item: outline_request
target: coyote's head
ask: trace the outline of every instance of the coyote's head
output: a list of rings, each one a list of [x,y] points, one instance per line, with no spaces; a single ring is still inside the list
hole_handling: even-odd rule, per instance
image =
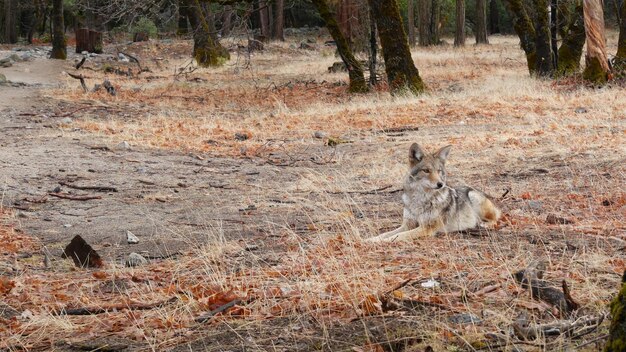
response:
[[[446,178],[445,163],[451,148],[451,145],[443,147],[433,154],[425,153],[417,143],[413,143],[410,148],[409,153],[409,182],[413,185],[420,186],[425,189],[440,189],[444,187],[446,183]]]

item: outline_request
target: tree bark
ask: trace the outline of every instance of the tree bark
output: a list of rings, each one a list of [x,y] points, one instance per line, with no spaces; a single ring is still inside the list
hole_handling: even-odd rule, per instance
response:
[[[231,5],[228,5],[224,6],[223,22],[222,29],[222,36],[225,37],[229,35],[230,35],[232,28],[232,24],[233,10]],[[278,1],[282,1],[284,0],[280,0]]]
[[[189,33],[188,20],[189,15],[188,12],[188,7],[185,0],[179,0],[178,7],[178,18],[177,35],[185,35]]]
[[[536,63],[535,30],[526,10],[524,6],[523,0],[506,0],[513,15],[514,28],[520,40],[521,46],[525,53],[527,61],[528,68],[531,75],[534,75]]]
[[[624,351],[624,346],[626,342],[626,270],[622,277],[622,281],[618,293],[612,301],[610,305],[610,312],[612,318],[609,329],[609,337],[603,350],[605,352],[619,352]]]
[[[487,27],[487,15],[486,0],[476,0],[476,29],[475,27],[476,44],[488,44]]]
[[[557,76],[565,76],[577,73],[580,71],[580,61],[585,41],[585,30],[584,25],[582,0],[580,0],[576,5],[574,12],[571,13],[568,22],[567,29],[563,36],[563,40],[562,44],[558,50],[557,70],[556,73]]]
[[[53,27],[52,40],[52,50],[50,58],[55,59],[59,59],[64,60],[67,58],[66,43],[64,32],[63,4],[63,0],[53,0],[52,5],[52,23]]]
[[[372,86],[378,85],[377,75],[376,77],[377,56],[376,23],[374,17],[373,10],[368,5],[369,11],[370,37],[370,56],[369,69],[370,77],[369,81]]]
[[[366,92],[368,89],[365,81],[363,68],[359,61],[354,57],[347,40],[343,34],[337,22],[333,13],[331,12],[326,0],[312,0],[313,4],[326,24],[326,26],[337,46],[338,53],[348,70],[349,76],[349,91],[356,93]]]
[[[534,0],[534,3],[537,16],[535,31],[536,49],[536,74],[543,77],[553,76],[554,71],[552,53],[550,41],[550,25],[548,9],[549,4],[548,0]]]
[[[367,0],[370,6],[374,15],[382,48],[386,71],[390,89],[392,94],[405,91],[409,91],[416,95],[426,90],[424,84],[420,77],[412,59],[407,37],[402,22],[399,9],[396,0]]]
[[[440,41],[440,25],[441,9],[441,5],[440,0],[432,0],[431,7],[431,14],[430,29],[431,41],[432,45],[439,45]]]
[[[284,0],[276,0],[275,4],[274,19],[274,24],[273,39],[283,41],[285,41],[284,34]]]
[[[418,0],[419,9],[418,12],[418,24],[419,46],[429,46],[433,44],[431,39],[432,39],[430,31],[431,27],[431,15],[432,0]]]
[[[3,42],[11,44],[17,43],[18,39],[17,26],[17,13],[18,15],[17,6],[17,2],[14,0],[4,0],[4,24],[5,28]]]
[[[199,66],[207,67],[214,66],[220,66],[230,59],[229,53],[211,34],[211,30],[199,0],[188,0],[189,19],[194,30],[194,42],[193,55]]]
[[[408,2],[407,7],[408,5],[408,25],[409,45],[412,47],[416,45],[415,21],[415,13],[414,9],[415,5],[415,0],[407,0]]]
[[[587,53],[585,58],[586,66],[582,76],[587,80],[596,84],[603,84],[607,82],[609,73],[608,61],[606,51],[605,25],[604,21],[602,0],[583,0],[583,7],[587,49]]]
[[[456,18],[455,35],[454,46],[458,47],[465,45],[465,0],[456,0]]]
[[[270,38],[270,28],[269,19],[268,4],[266,0],[259,0],[258,2],[259,8],[259,12],[260,30],[261,34],[266,40]]]
[[[497,0],[490,0],[489,5],[489,33],[491,34],[500,33],[499,14],[497,2]]]
[[[623,0],[620,10],[620,27],[618,43],[618,48],[616,56],[616,59],[621,61],[621,64],[625,66],[626,60],[626,0]]]

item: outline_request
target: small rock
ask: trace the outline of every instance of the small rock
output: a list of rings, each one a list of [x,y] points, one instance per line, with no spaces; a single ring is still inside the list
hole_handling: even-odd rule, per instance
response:
[[[116,146],[120,149],[128,150],[130,149],[130,145],[127,141],[123,141],[121,142]]]
[[[244,249],[246,251],[254,251],[259,249],[259,246],[254,244],[247,244]]]
[[[421,287],[428,288],[433,288],[439,286],[440,284],[439,282],[433,279],[430,279],[426,281],[421,283]]]
[[[63,118],[60,122],[63,124],[70,124],[74,121],[71,118],[67,117],[65,118]]]
[[[32,55],[28,53],[25,53],[20,56],[21,61],[30,61],[32,59]]]
[[[316,42],[316,40],[311,38],[307,38],[306,42],[310,44],[315,44]]]
[[[65,228],[69,228],[73,226],[70,224],[64,224],[63,227]]]
[[[131,60],[122,53],[118,53],[118,57],[119,61],[124,62],[131,62],[129,61]]]
[[[528,201],[528,206],[533,210],[537,211],[541,211],[543,208],[543,203],[540,201],[535,200],[532,200]]]
[[[0,66],[6,68],[11,67],[12,65],[11,61],[9,60],[11,59],[5,59],[9,61],[4,61],[0,60]]]
[[[289,48],[293,50],[293,49],[297,49],[297,46],[295,44],[291,44],[290,43]]]
[[[23,61],[20,56],[16,54],[13,54],[8,57],[14,62],[19,62]]]
[[[240,141],[244,141],[248,139],[249,139],[249,134],[245,133],[236,132],[234,137],[236,141],[237,140]]]
[[[23,320],[29,320],[33,318],[34,316],[34,314],[29,310],[24,310],[20,315],[20,319]]]
[[[142,265],[148,264],[148,260],[141,255],[137,253],[133,252],[134,253],[130,253],[126,261],[126,266],[129,267],[136,267]]]
[[[56,186],[53,190],[54,193],[58,193],[61,192],[61,188],[60,186]]]
[[[85,56],[88,56],[89,54],[89,52],[87,51],[82,51],[81,54]]]
[[[0,83],[4,83],[7,82],[7,79],[5,75],[0,73]]]
[[[562,217],[559,217],[553,214],[548,214],[546,218],[546,223],[551,224],[562,224],[560,225],[567,224],[571,224],[574,222],[570,220]]]
[[[584,107],[578,107],[575,109],[575,113],[582,114],[582,113],[586,113],[589,111]]]
[[[449,317],[449,321],[455,324],[479,324],[483,321],[480,318],[472,314],[466,313],[461,313],[463,314],[459,314]]]
[[[130,231],[128,231],[126,232],[127,238],[127,243],[130,244],[135,244],[139,243],[139,238]]]
[[[327,133],[326,133],[322,131],[315,131],[313,135],[314,137],[315,138],[322,139],[327,137]]]

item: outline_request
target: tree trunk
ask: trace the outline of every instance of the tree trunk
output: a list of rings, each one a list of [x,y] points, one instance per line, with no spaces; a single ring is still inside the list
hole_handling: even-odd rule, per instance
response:
[[[199,66],[207,67],[212,66],[220,66],[230,59],[229,53],[211,34],[211,30],[199,0],[188,0],[189,19],[194,30],[194,42],[193,55]]]
[[[585,58],[586,66],[583,75],[585,79],[596,84],[603,84],[607,82],[608,78],[609,70],[606,48],[605,28],[603,12],[602,0],[583,0],[583,7],[587,49],[587,53]]]
[[[431,7],[431,16],[430,27],[431,43],[434,45],[438,45],[440,42],[440,38],[439,34],[440,24],[441,5],[439,0],[432,0]]]
[[[17,43],[18,39],[17,26],[17,16],[18,12],[17,7],[17,2],[14,0],[4,0],[4,25],[5,29],[4,36],[4,42],[11,44]]]
[[[285,41],[284,34],[284,0],[276,0],[275,4],[274,19],[274,26],[273,39],[283,41]]]
[[[369,81],[372,86],[378,85],[377,75],[376,77],[377,56],[376,23],[374,17],[373,10],[368,5],[369,11],[370,37],[370,56],[369,69],[370,77]]]
[[[620,10],[620,27],[618,43],[618,48],[617,53],[615,59],[622,65],[621,69],[626,71],[626,0],[623,0]]]
[[[431,25],[430,23],[431,19],[431,10],[432,4],[431,0],[418,0],[419,9],[418,10],[418,24],[419,46],[429,46],[433,44],[431,40],[432,39],[430,31]]]
[[[357,93],[366,92],[368,89],[365,81],[363,68],[359,61],[354,56],[347,41],[338,24],[333,13],[331,12],[326,0],[312,0],[313,4],[326,24],[326,26],[337,46],[337,50],[349,73],[349,91]]]
[[[259,9],[260,32],[260,33],[266,40],[270,38],[270,29],[269,18],[268,5],[266,0],[260,0],[258,1]]]
[[[548,9],[549,4],[548,0],[534,0],[535,9],[537,14],[535,33],[536,55],[536,75],[544,77],[552,76],[554,70],[551,46],[550,43],[550,25]]]
[[[52,40],[52,50],[50,58],[55,59],[60,59],[65,60],[67,57],[66,46],[66,42],[64,34],[63,2],[63,0],[53,0],[52,5],[52,23],[53,27]]]
[[[486,0],[476,0],[476,24],[475,28],[476,44],[488,44],[487,29],[487,15]]]
[[[408,25],[409,45],[412,47],[416,45],[415,21],[415,13],[414,9],[415,5],[415,0],[407,0],[408,2],[407,7],[408,5]]]
[[[233,10],[231,5],[225,5],[224,8],[223,20],[222,31],[222,36],[225,37],[229,35],[232,29],[233,23],[232,25]],[[280,0],[278,1],[282,1],[284,0]]]
[[[465,0],[456,0],[456,22],[454,46],[465,46]]]
[[[580,69],[580,61],[585,41],[585,30],[584,25],[582,0],[579,0],[573,13],[571,13],[566,32],[563,38],[562,44],[558,51],[557,70],[556,72],[557,76],[565,76],[578,73]]]
[[[490,34],[501,33],[500,29],[499,18],[499,12],[497,2],[497,0],[490,0],[489,5],[489,32]]]
[[[612,318],[609,329],[609,337],[603,350],[605,352],[622,352],[626,343],[626,270],[623,274],[620,289],[618,293],[612,301],[610,305],[610,312]]]
[[[189,33],[188,20],[188,15],[189,17],[188,10],[189,12],[188,7],[185,0],[179,0],[178,9],[178,18],[177,35],[181,36],[185,35]]]
[[[528,68],[531,75],[534,75],[536,62],[535,31],[532,23],[524,7],[523,0],[508,0],[507,2],[513,15],[514,24],[514,28],[520,40],[521,46],[525,53],[527,61]]]
[[[385,62],[385,68],[390,89],[392,93],[407,91],[418,94],[424,91],[425,87],[413,62],[406,33],[403,26],[398,6],[396,0],[368,0],[376,21]]]

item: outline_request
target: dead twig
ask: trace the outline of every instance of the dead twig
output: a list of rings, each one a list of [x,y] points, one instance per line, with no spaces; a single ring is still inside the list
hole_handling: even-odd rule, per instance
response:
[[[75,69],[77,69],[77,70],[81,68],[86,61],[86,57],[84,55],[83,57],[79,63],[77,65],[76,63]]]
[[[204,323],[208,321],[215,316],[220,313],[222,313],[238,304],[242,303],[242,299],[236,299],[234,300],[229,302],[195,319],[196,322],[200,323]]]
[[[63,309],[56,315],[94,315],[106,313],[110,311],[131,310],[148,310],[161,307],[162,306],[169,303],[172,303],[178,300],[177,296],[170,299],[149,304],[136,303],[132,303],[127,305],[113,305],[101,307],[85,307],[70,309]]]
[[[375,194],[388,189],[392,187],[392,185],[388,185],[376,189],[365,191],[330,191],[327,193],[334,194]],[[394,193],[399,192],[402,190],[398,189],[397,190],[393,190],[385,192],[383,193]]]
[[[126,56],[131,60],[133,61],[138,65],[139,69],[139,73],[143,72],[143,68],[142,68],[140,63],[138,59],[134,56],[124,52],[119,52],[122,54],[125,56]]]
[[[73,195],[65,193],[63,193],[49,192],[48,194],[55,197],[64,199],[80,201],[84,201],[96,199],[101,199],[101,196],[83,195]]]
[[[82,190],[91,190],[101,192],[118,192],[117,188],[105,186],[80,186],[69,183],[68,182],[60,181],[59,183],[60,185],[75,189]]]
[[[85,93],[89,92],[85,82],[85,78],[82,74],[78,75],[73,74],[68,72],[67,74],[72,78],[80,80],[81,85]]]

